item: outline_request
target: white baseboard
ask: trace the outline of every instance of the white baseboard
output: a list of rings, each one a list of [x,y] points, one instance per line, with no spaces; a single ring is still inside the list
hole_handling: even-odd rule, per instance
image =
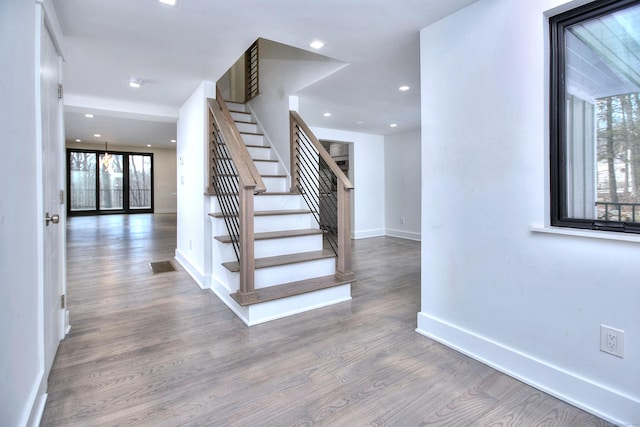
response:
[[[353,239],[362,239],[366,238],[384,236],[385,234],[385,230],[383,229],[371,229],[367,230],[359,230],[352,233]]]
[[[411,240],[417,241],[421,241],[421,233],[412,232],[400,230],[391,229],[387,228],[385,234],[388,236],[401,238]]]
[[[29,421],[27,425],[31,427],[36,427],[40,426],[47,400],[49,394],[45,393],[40,395],[34,405],[33,410],[30,417],[29,416]]]
[[[174,209],[157,209],[153,211],[156,214],[176,214],[178,210]]]
[[[44,376],[44,372],[42,369],[32,387],[27,403],[24,408],[20,422],[18,425],[22,426],[35,427],[39,426],[43,415],[47,399],[47,380]]]
[[[69,310],[65,310],[64,313],[64,336],[68,335],[70,331],[71,327],[70,322],[70,314]]]
[[[640,425],[640,401],[592,381],[528,355],[442,320],[421,312],[418,316],[418,325],[416,332],[433,339],[449,347],[553,396],[617,425]]]
[[[210,281],[210,277],[199,271],[198,268],[193,265],[186,256],[177,249],[175,251],[175,259],[193,279],[198,285],[202,289],[208,289],[211,285]]]

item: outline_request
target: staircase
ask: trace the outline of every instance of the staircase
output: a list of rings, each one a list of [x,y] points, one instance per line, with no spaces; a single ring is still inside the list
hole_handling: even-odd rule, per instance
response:
[[[340,280],[336,274],[336,257],[332,249],[324,249],[323,232],[302,197],[289,191],[289,179],[254,118],[244,104],[226,102],[227,107],[254,164],[267,190],[254,196],[254,238],[253,245],[255,272],[254,277],[255,292],[249,300],[240,296],[240,264],[236,256],[218,198],[213,195],[210,200],[210,216],[213,230],[212,253],[212,291],[249,326],[351,299],[351,284],[354,280]]]

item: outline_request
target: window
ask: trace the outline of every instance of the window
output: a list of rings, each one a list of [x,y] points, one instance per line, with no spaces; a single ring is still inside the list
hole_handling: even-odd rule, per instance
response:
[[[591,3],[550,18],[551,52],[550,97],[551,225],[590,229],[640,233],[640,0],[604,0]]]
[[[102,213],[120,213],[153,212],[153,176],[152,172],[153,154],[103,152],[86,150],[68,150],[68,214],[73,215],[88,215]]]

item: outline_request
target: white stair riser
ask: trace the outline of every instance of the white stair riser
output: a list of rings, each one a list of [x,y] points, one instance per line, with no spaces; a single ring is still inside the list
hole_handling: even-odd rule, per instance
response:
[[[213,244],[215,248],[214,252],[217,256],[213,259],[217,263],[230,262],[236,260],[235,252],[231,243],[223,243],[219,241],[214,239]]]
[[[248,123],[236,122],[236,125],[239,131],[240,132],[257,133],[258,129],[257,124],[253,123]]]
[[[327,258],[318,260],[259,269],[255,269],[255,288],[261,288],[296,281],[331,275],[335,274],[335,258]]]
[[[335,275],[335,257],[317,260],[271,267],[255,269],[254,274],[254,278],[255,288],[257,289],[295,281],[331,275]],[[218,280],[224,280],[231,292],[239,291],[239,272],[232,273],[227,270],[228,274],[221,271],[215,272]]]
[[[255,241],[254,246],[255,258],[263,258],[273,256],[283,255],[316,250],[322,250],[323,246],[322,235],[318,234],[319,235],[290,237],[278,239],[260,240]]]
[[[275,178],[267,177],[261,177],[264,183],[268,192],[283,192],[287,191],[287,179],[284,177],[273,177]]]
[[[323,246],[322,235],[318,234],[319,235],[290,237],[277,239],[257,240],[254,243],[254,258],[264,258],[272,256],[286,255],[315,250],[322,250]],[[215,240],[214,244],[220,245],[219,250],[220,258],[220,262],[225,262],[236,261],[235,254],[232,243],[223,243]]]
[[[235,111],[246,112],[247,110],[245,104],[238,103],[232,102],[227,101],[226,104],[228,109],[231,110]]]
[[[254,233],[314,228],[318,228],[317,222],[313,218],[312,214],[297,214],[293,215],[284,215],[258,216],[254,217]],[[212,235],[217,236],[228,235],[229,233],[223,218],[212,218]]]
[[[239,291],[239,274],[230,272],[220,265],[221,271],[212,271],[212,278],[217,282],[224,285],[226,287],[229,294]]]
[[[246,145],[259,145],[261,146],[266,144],[264,136],[259,134],[249,133],[241,133],[241,136],[243,140]]]
[[[249,122],[253,121],[253,119],[251,113],[234,111],[230,111],[231,116],[235,122],[236,121]]]
[[[223,218],[213,218],[212,216],[211,220],[212,226],[212,235],[215,236],[221,236],[228,235],[229,233]],[[225,260],[219,262],[226,262],[226,258]]]
[[[256,161],[254,163],[258,172],[262,175],[271,175],[280,173],[279,163],[275,162],[270,162]]]
[[[256,195],[254,198],[254,210],[257,211],[284,210],[288,210],[307,209],[304,201],[300,195],[293,194],[289,195]],[[210,199],[209,212],[213,213],[217,213],[221,212],[217,197],[211,197]]]
[[[306,208],[304,201],[301,196],[297,195],[259,195],[254,198],[254,208],[259,211],[272,210],[293,210]]]
[[[254,160],[271,160],[271,149],[268,147],[263,147],[265,148],[252,146],[247,146],[247,149],[251,158]]]
[[[256,216],[254,220],[254,232],[266,232],[286,230],[292,230],[310,228],[317,228],[317,224],[311,214],[296,214],[294,215],[284,215],[262,216]]]
[[[351,298],[351,284],[347,284],[340,286],[309,293],[299,295],[279,300],[271,301],[246,307],[248,312],[246,318],[242,319],[248,326],[250,326],[288,316],[318,308],[350,300]]]

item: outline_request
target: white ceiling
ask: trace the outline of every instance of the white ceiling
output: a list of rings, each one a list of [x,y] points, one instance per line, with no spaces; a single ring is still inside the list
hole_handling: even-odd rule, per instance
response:
[[[334,74],[298,92],[303,117],[309,125],[385,135],[417,129],[420,124],[419,55],[419,30],[475,1],[467,0],[179,0],[175,7],[163,5],[156,0],[53,0],[64,37],[65,127],[67,140],[81,139],[85,142],[136,145],[173,146],[169,141],[176,138],[175,125],[180,107],[202,80],[216,81],[257,38],[264,38],[311,52],[308,46],[313,39],[323,40],[327,45],[317,53],[350,64]],[[129,76],[144,78],[145,84],[139,89],[128,88]],[[405,84],[412,87],[408,92],[398,92],[398,87]],[[93,112],[94,119],[85,119],[84,112]],[[333,112],[330,118],[321,116],[326,110]],[[389,127],[389,123],[398,123],[396,128]]]

